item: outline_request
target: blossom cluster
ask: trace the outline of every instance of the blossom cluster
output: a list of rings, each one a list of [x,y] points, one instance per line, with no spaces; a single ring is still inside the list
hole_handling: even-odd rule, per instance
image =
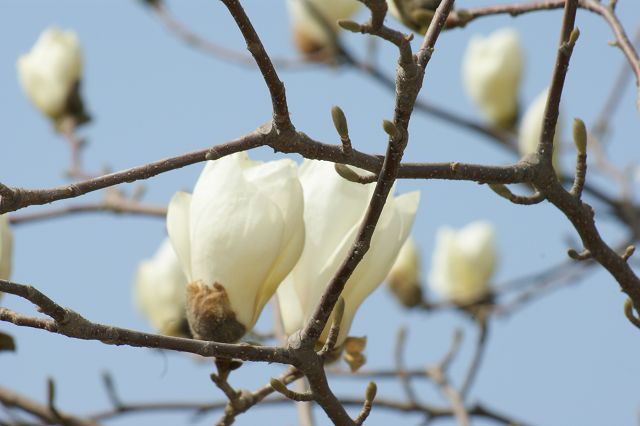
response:
[[[139,306],[162,333],[178,335],[185,332],[182,319],[188,319],[190,335],[200,339],[231,342],[236,341],[253,328],[266,303],[277,293],[285,332],[290,335],[301,329],[310,318],[327,286],[352,245],[374,189],[374,184],[363,185],[345,180],[336,173],[333,163],[307,160],[300,166],[288,159],[263,163],[250,160],[244,151],[207,163],[191,194],[178,192],[170,202],[167,218],[167,228],[172,248],[165,242],[154,258],[141,264],[138,271],[136,291]],[[383,282],[410,232],[419,202],[419,192],[389,196],[372,238],[371,247],[347,282],[342,294],[346,303],[337,344],[343,344],[356,311],[365,298]],[[328,326],[320,337],[322,342],[327,336]]]

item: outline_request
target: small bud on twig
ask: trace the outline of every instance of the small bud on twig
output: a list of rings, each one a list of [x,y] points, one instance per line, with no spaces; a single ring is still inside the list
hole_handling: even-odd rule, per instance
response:
[[[624,306],[624,311],[625,315],[630,322],[637,327],[640,328],[640,319],[634,314],[634,310],[633,301],[629,298],[628,297],[625,301]]]
[[[587,140],[587,136],[586,127],[583,121],[579,118],[575,118],[573,125],[573,135],[574,143],[579,154],[585,154],[586,152]]]
[[[580,32],[579,28],[575,27],[571,32],[569,38],[569,43],[571,47],[573,47],[579,38],[580,34]]]
[[[633,245],[629,245],[625,250],[625,251],[622,256],[622,258],[626,261],[632,256],[635,251],[635,246]]]
[[[338,20],[338,25],[345,30],[356,33],[358,33],[362,32],[362,26],[356,22],[351,20]]]
[[[368,417],[370,413],[372,408],[372,404],[377,392],[377,385],[372,380],[367,386],[365,393],[365,400],[362,407],[361,411],[358,416],[353,422],[357,425],[362,425]]]
[[[351,182],[363,184],[368,184],[377,181],[377,176],[372,174],[367,176],[362,176],[348,166],[344,164],[339,163],[335,163],[335,169],[338,174],[343,178]]]
[[[568,249],[567,251],[567,255],[571,258],[578,261],[582,261],[590,259],[592,256],[589,250],[585,250],[579,253],[574,249]]]
[[[502,184],[489,184],[489,186],[494,192],[502,197],[508,199],[509,201],[513,197],[513,193],[508,189],[506,185]]]
[[[392,121],[388,120],[383,120],[382,127],[383,125],[383,130],[393,139],[394,139],[398,138],[399,134],[399,132],[396,126]]]
[[[377,392],[377,386],[375,382],[371,381],[368,385],[366,389],[365,396],[365,400],[371,402],[373,402],[376,396]]]
[[[341,138],[349,138],[348,131],[348,126],[347,122],[346,117],[342,109],[338,106],[333,106],[331,110],[332,119],[336,130]]]
[[[273,389],[288,398],[295,401],[300,402],[306,402],[315,400],[313,394],[309,392],[305,393],[301,393],[293,391],[287,388],[285,384],[279,380],[274,378],[270,378],[270,384]]]

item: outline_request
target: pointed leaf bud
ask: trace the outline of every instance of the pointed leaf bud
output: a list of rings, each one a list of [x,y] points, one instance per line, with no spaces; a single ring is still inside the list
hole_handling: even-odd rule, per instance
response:
[[[575,118],[573,125],[573,135],[574,143],[579,154],[586,154],[587,140],[587,134],[586,127],[583,121],[579,118]]]

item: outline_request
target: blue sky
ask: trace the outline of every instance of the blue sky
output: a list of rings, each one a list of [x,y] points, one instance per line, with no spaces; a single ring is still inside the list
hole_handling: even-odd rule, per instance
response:
[[[84,96],[95,121],[80,131],[90,141],[84,159],[88,170],[119,170],[222,142],[243,135],[269,119],[271,105],[262,79],[254,69],[235,66],[194,51],[167,33],[157,20],[136,1],[3,1],[0,16],[0,116],[4,118],[0,163],[0,183],[37,189],[62,184],[69,156],[64,142],[24,97],[16,79],[15,60],[30,48],[44,28],[53,25],[78,31],[85,57]],[[585,281],[567,287],[531,304],[512,317],[493,320],[485,362],[470,398],[532,424],[560,425],[630,424],[637,421],[640,336],[622,315],[623,296],[609,275],[597,268]],[[96,213],[16,226],[13,280],[34,285],[54,299],[95,321],[148,331],[149,327],[132,305],[131,286],[137,263],[154,252],[166,233],[161,219],[108,215]],[[16,336],[19,352],[2,356],[1,384],[44,402],[47,376],[56,379],[59,408],[79,414],[105,409],[109,403],[99,381],[102,370],[111,372],[125,401],[183,400],[206,401],[223,398],[207,377],[213,366],[185,355],[72,340],[40,331],[0,324],[0,329]],[[422,201],[413,233],[423,251],[423,260],[427,271],[436,230],[443,225],[459,227],[480,218],[495,223],[501,260],[494,282],[500,284],[566,260],[566,248],[577,247],[577,235],[565,218],[547,203],[529,207],[511,205],[484,187],[468,182],[400,181],[398,191],[422,190]],[[386,139],[379,123],[393,114],[393,94],[351,69],[313,67],[281,71],[296,128],[326,143],[339,143],[330,119],[330,106],[339,104],[347,115],[354,147],[367,152],[383,152]],[[526,106],[549,82],[562,13],[555,11],[522,16],[486,18],[443,34],[429,65],[421,98],[476,119],[481,119],[461,89],[460,59],[469,36],[510,25],[520,32],[526,53],[526,67],[520,102]],[[454,328],[465,329],[463,350],[453,365],[453,381],[459,380],[470,357],[475,330],[468,320],[455,312],[406,312],[394,302],[384,287],[368,299],[354,321],[352,335],[368,335],[368,368],[392,365],[392,343],[399,325],[409,325],[408,364],[418,368],[437,361],[445,351]],[[613,36],[603,20],[589,12],[579,11],[577,21],[582,33],[572,59],[563,100],[565,150],[561,162],[568,171],[572,165],[569,124],[574,116],[593,124],[623,60],[622,53],[606,44]],[[515,159],[491,141],[416,112],[410,124],[411,138],[406,154],[407,161],[455,161],[503,165]],[[244,43],[221,1],[168,2],[176,17],[201,34],[229,48],[244,49]],[[283,1],[243,1],[269,53],[278,57],[295,57]],[[612,121],[611,161],[621,165],[640,161],[637,139],[640,128],[631,82]],[[202,166],[198,164],[142,182],[149,203],[166,204],[174,192],[192,187]],[[293,408],[258,408],[238,419],[237,424],[297,424]],[[280,371],[280,366],[248,365],[231,378],[238,387],[256,388]],[[165,425],[187,423],[190,414],[166,414],[150,416],[122,416],[114,425]],[[640,2],[619,0],[618,13],[630,33],[640,17]],[[601,212],[597,220],[606,240],[613,245],[624,236],[623,229]],[[363,395],[366,381],[331,380],[339,395]],[[393,49],[379,43],[379,66],[391,74],[395,61]],[[31,305],[11,296],[4,296],[2,305],[26,313],[35,313]],[[396,382],[379,382],[379,396],[391,398],[401,396]],[[383,425],[397,418],[375,407],[368,425]],[[359,35],[346,35],[345,42],[361,55],[367,42]],[[613,183],[594,173],[589,177],[612,194],[618,193]],[[425,401],[441,401],[429,384],[418,385]],[[95,192],[75,200],[57,202],[59,206],[101,199]],[[265,148],[250,153],[255,159],[277,158]],[[458,8],[494,4],[487,1],[458,1]],[[261,331],[270,328],[269,309],[259,323]],[[319,425],[327,423],[321,410],[316,412]],[[198,424],[212,424],[214,417],[199,419]],[[419,416],[407,416],[411,423],[419,423]],[[46,205],[25,211],[47,210]],[[138,184],[123,185],[129,191]]]

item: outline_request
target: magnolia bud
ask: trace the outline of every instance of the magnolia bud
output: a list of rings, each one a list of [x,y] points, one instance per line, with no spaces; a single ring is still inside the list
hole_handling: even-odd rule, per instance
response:
[[[419,304],[422,300],[422,291],[420,279],[420,264],[419,253],[415,244],[412,238],[408,238],[399,253],[387,277],[387,282],[390,289],[399,301],[406,307],[413,307]]]
[[[294,42],[302,54],[320,56],[324,53],[333,54],[335,39],[339,30],[338,21],[350,18],[362,4],[355,0],[288,0],[287,2],[293,33]]]
[[[459,230],[448,227],[440,228],[437,233],[429,280],[430,287],[448,301],[458,304],[463,304],[475,302],[487,295],[490,290],[490,280],[494,272],[497,259],[493,226],[487,222],[474,222]]]
[[[358,184],[344,179],[335,172],[333,163],[322,161],[305,160],[299,172],[304,194],[304,215],[306,231],[306,238],[303,251],[299,261],[278,289],[277,295],[280,303],[282,320],[286,334],[291,335],[301,328],[312,315],[332,277],[337,271],[354,241],[376,184]],[[345,285],[341,295],[344,299],[345,306],[335,347],[340,347],[344,342],[358,307],[383,281],[388,273],[411,229],[419,201],[419,192],[414,192],[397,196],[389,195],[371,241],[370,248]],[[325,343],[333,320],[333,313],[319,339],[321,345]]]
[[[304,243],[303,196],[295,163],[289,159],[265,163],[250,161],[244,151],[208,163],[201,174],[192,194],[178,193],[171,200],[167,216],[167,227],[171,241],[188,281],[186,307],[190,328],[195,338],[225,342],[236,341],[253,328],[264,306],[299,259]]]
[[[487,120],[495,125],[506,128],[510,128],[515,124],[518,110],[518,92],[524,60],[518,33],[514,29],[505,28],[496,31],[487,37],[475,35],[469,42],[463,58],[462,71],[464,87],[468,95]]]
[[[89,118],[84,110],[82,101],[79,94],[79,87],[82,75],[82,54],[76,33],[72,31],[62,31],[54,27],[48,29],[43,32],[29,53],[23,55],[18,59],[17,66],[19,80],[27,96],[40,111],[52,120],[57,127],[64,118],[72,118],[77,125],[87,122]]]
[[[185,288],[187,281],[169,239],[165,240],[152,258],[141,262],[138,267],[135,283],[134,292],[135,303],[154,328],[162,334],[173,336],[186,337],[190,335],[186,321],[185,302]]]

